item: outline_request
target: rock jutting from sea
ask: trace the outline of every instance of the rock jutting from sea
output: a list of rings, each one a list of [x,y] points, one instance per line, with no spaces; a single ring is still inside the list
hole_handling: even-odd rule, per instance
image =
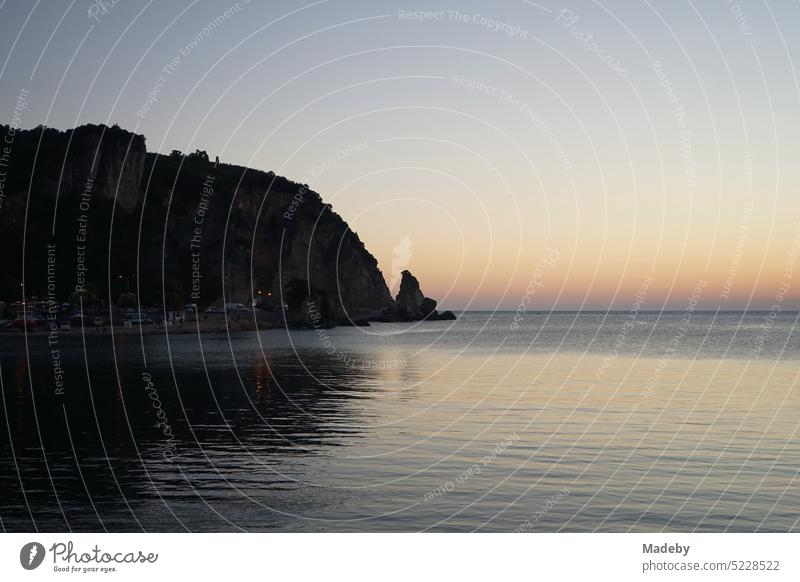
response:
[[[146,152],[145,138],[115,126],[87,125],[65,131],[42,127],[16,131],[14,150],[7,168],[0,244],[7,250],[5,275],[0,279],[0,300],[16,298],[24,279],[26,296],[45,297],[52,286],[59,302],[70,302],[80,293],[85,305],[116,303],[122,294],[135,294],[139,306],[159,306],[166,312],[191,303],[198,307],[253,304],[263,312],[273,312],[289,327],[362,323],[373,321],[431,320],[456,318],[451,312],[437,313],[436,302],[423,296],[416,277],[405,271],[397,299],[392,298],[376,260],[349,225],[313,189],[275,174],[211,160],[205,152],[161,154]],[[48,244],[55,245],[52,273],[48,269]]]

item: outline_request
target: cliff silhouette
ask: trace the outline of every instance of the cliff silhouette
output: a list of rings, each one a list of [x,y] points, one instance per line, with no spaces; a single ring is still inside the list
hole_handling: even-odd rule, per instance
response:
[[[335,324],[382,320],[421,319],[432,314],[397,307],[375,259],[345,221],[308,186],[268,172],[217,162],[200,150],[187,155],[175,150],[169,155],[146,152],[145,138],[115,126],[85,125],[65,132],[41,126],[27,131],[0,126],[0,132],[13,142],[3,159],[3,203],[0,207],[0,243],[5,252],[5,267],[0,278],[0,300],[20,301],[24,275],[25,296],[67,302],[81,295],[85,302],[117,303],[121,295],[134,293],[139,304],[174,309],[193,303],[199,307],[252,303],[265,310],[282,310],[292,325]],[[310,305],[316,313],[314,323],[309,316]]]

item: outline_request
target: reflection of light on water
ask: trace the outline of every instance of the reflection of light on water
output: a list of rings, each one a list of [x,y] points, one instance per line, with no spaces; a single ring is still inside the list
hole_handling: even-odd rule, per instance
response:
[[[117,372],[116,377],[116,386],[117,384],[116,398],[119,403],[124,405],[123,400],[122,384],[126,369],[124,358],[117,358],[115,364]],[[116,349],[121,353],[125,350],[128,336],[124,333],[119,335],[112,335],[112,341],[116,344]]]
[[[27,370],[25,360],[20,353],[17,359],[15,369],[15,380],[16,410],[16,425],[18,430],[22,430],[23,426],[23,413],[25,392],[25,388],[27,380]]]
[[[203,346],[204,364],[211,373],[198,366],[196,337],[172,337],[173,360],[163,357],[163,338],[147,337],[148,371],[163,379],[164,399],[171,397],[170,366],[174,366],[185,420],[177,426],[203,446],[181,442],[180,465],[147,461],[148,474],[139,465],[125,418],[114,420],[119,408],[110,383],[116,381],[112,351],[95,349],[89,355],[97,418],[108,447],[108,461],[91,435],[80,435],[86,448],[77,450],[93,494],[118,502],[118,490],[103,491],[110,463],[123,478],[123,488],[152,521],[145,525],[172,531],[180,527],[159,497],[161,493],[190,529],[214,529],[231,525],[197,507],[195,488],[225,516],[244,528],[391,530],[437,529],[511,531],[530,521],[541,531],[582,530],[627,531],[635,522],[641,530],[754,528],[767,516],[765,529],[794,529],[800,497],[795,484],[800,442],[797,437],[799,341],[791,317],[773,328],[764,351],[772,360],[750,358],[757,329],[746,328],[759,314],[738,329],[738,317],[698,315],[650,393],[642,389],[681,324],[681,314],[664,314],[659,321],[629,331],[624,347],[599,379],[595,373],[613,346],[625,315],[559,314],[526,319],[518,335],[507,337],[512,314],[466,314],[441,338],[444,323],[406,326],[429,333],[380,334],[387,329],[402,331],[400,323],[331,330],[337,354],[324,354],[313,332],[296,331],[292,348],[279,331],[211,338]],[[73,469],[69,440],[60,437],[63,427],[42,417],[39,427],[27,421],[20,437],[36,445],[36,429],[43,430],[54,457]],[[25,355],[9,351],[3,363],[16,392],[19,423],[29,395]],[[162,435],[150,429],[149,410],[129,408],[133,432],[141,448],[156,447]],[[141,392],[138,341],[128,339],[126,403]],[[80,477],[71,471],[76,513],[91,521]],[[89,411],[88,392],[79,389],[86,377],[71,374],[69,397]],[[135,528],[124,506],[108,504],[110,517]],[[35,484],[48,483],[43,463],[26,465]],[[231,349],[246,385],[232,382]],[[446,493],[426,501],[425,494],[444,486]],[[557,491],[567,494],[542,510]],[[21,511],[11,518],[22,524],[28,517]],[[785,343],[786,355],[776,358]]]
[[[256,388],[256,401],[261,402],[262,400],[271,401],[273,397],[273,382],[274,378],[269,364],[264,355],[258,354],[256,358],[255,368]]]

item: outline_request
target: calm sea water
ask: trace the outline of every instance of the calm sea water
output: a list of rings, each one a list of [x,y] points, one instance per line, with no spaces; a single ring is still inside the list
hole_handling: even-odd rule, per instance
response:
[[[302,331],[203,335],[88,337],[62,335],[58,340],[64,380],[63,396],[55,393],[52,356],[44,337],[0,337],[3,413],[0,420],[0,517],[4,530],[173,531],[287,530],[292,531],[798,531],[800,515],[800,337],[797,313],[769,314],[643,313],[637,315],[590,313],[525,314],[516,331],[512,313],[468,313],[455,321]]]

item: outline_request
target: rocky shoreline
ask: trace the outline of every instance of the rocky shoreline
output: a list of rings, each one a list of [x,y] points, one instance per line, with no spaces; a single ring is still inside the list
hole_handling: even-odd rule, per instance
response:
[[[6,271],[0,279],[0,302],[6,301],[3,316],[20,318],[23,312],[41,317],[55,305],[59,322],[79,314],[79,306],[105,310],[144,305],[163,306],[163,312],[176,312],[191,304],[202,313],[211,306],[226,311],[228,305],[254,307],[258,319],[243,325],[269,329],[276,327],[332,327],[338,325],[365,325],[372,321],[454,320],[453,312],[437,312],[437,302],[421,293],[418,279],[405,270],[398,295],[393,299],[375,258],[348,224],[308,186],[268,172],[219,162],[205,152],[160,154],[146,151],[145,137],[115,126],[87,125],[65,131],[42,127],[16,132],[16,152],[7,170],[5,212],[10,219],[0,234],[0,246],[11,250]],[[28,304],[27,310],[19,308],[21,300]]]
[[[264,317],[257,313],[254,320],[252,312],[245,314],[239,314],[225,318],[224,316],[164,324],[160,322],[143,325],[127,326],[120,322],[113,325],[87,326],[73,326],[69,328],[58,328],[56,331],[59,336],[77,336],[81,335],[94,336],[121,335],[175,335],[200,334],[218,334],[253,331],[263,331],[284,329],[299,330],[315,330],[315,326],[284,320],[282,316],[274,317]],[[0,329],[0,337],[20,337],[24,335],[39,336],[46,336],[54,332],[45,325],[26,329]],[[416,321],[407,319],[377,319],[373,320],[344,321],[326,327],[367,327],[374,323],[394,323]],[[450,311],[425,318],[426,321],[441,321],[457,319]]]

